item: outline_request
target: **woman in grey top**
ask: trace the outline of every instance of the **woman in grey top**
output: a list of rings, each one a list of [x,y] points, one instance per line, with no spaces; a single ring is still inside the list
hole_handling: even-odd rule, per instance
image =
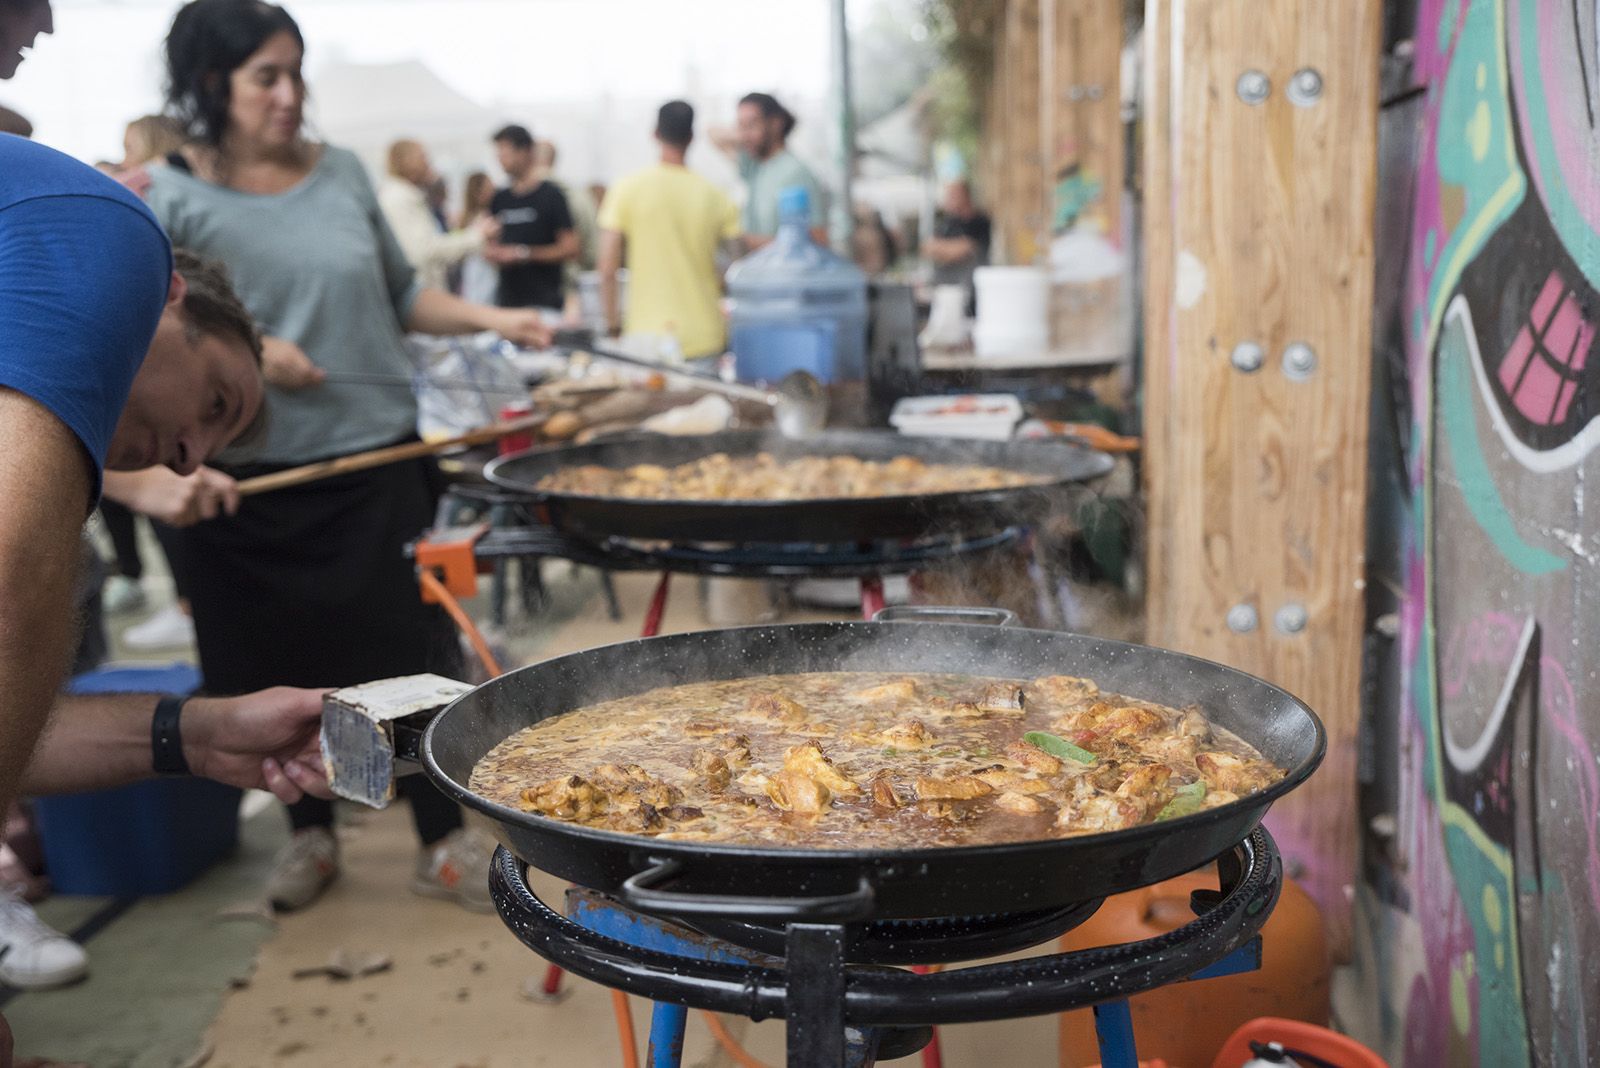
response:
[[[537,312],[474,305],[439,290],[421,288],[385,222],[370,182],[354,154],[304,137],[303,38],[283,8],[254,0],[195,0],[178,11],[166,42],[169,111],[183,122],[192,140],[153,175],[148,200],[175,243],[222,261],[264,332],[271,426],[247,455],[224,453],[223,468],[240,478],[415,437],[417,412],[410,392],[325,382],[329,370],[406,375],[405,331],[452,335],[491,329],[524,346],[549,342]],[[209,692],[232,693],[278,684],[344,686],[381,677],[430,671],[460,677],[459,643],[441,611],[423,604],[403,546],[431,523],[440,485],[433,463],[414,461],[246,499],[237,513],[181,532],[179,549],[188,570],[202,672]],[[489,910],[485,874],[489,842],[462,827],[459,809],[417,776],[408,788],[421,842],[413,890]],[[268,895],[279,908],[296,908],[313,901],[338,873],[338,854],[327,802],[291,806],[294,835],[274,868]]]

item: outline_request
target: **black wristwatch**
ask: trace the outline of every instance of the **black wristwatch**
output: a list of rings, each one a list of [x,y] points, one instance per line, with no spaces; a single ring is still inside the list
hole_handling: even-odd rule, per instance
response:
[[[160,775],[188,775],[192,774],[183,750],[180,726],[180,719],[183,706],[187,698],[179,696],[164,696],[157,703],[152,720],[151,737],[153,770]]]

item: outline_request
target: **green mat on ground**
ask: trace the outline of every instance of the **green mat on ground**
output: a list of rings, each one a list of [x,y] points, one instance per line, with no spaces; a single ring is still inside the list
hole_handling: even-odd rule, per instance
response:
[[[270,925],[255,919],[219,918],[219,912],[258,898],[274,853],[288,836],[280,806],[273,805],[242,823],[239,851],[182,890],[164,897],[141,899],[87,942],[92,967],[87,981],[64,989],[20,994],[5,1007],[19,1055],[85,1063],[97,1068],[176,1068],[194,1059],[230,985],[251,975],[259,947],[274,931]],[[40,905],[41,918],[61,930],[74,931],[105,902],[101,899],[55,898]]]

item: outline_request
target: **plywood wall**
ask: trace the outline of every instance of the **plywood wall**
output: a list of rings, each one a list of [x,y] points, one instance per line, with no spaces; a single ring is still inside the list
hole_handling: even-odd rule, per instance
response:
[[[1310,702],[1329,728],[1329,757],[1312,782],[1277,806],[1270,821],[1291,868],[1322,905],[1337,947],[1346,945],[1356,862],[1354,776],[1363,617],[1365,478],[1369,377],[1379,0],[1274,0],[1149,0],[1146,29],[1146,465],[1149,640],[1251,670]],[[1291,79],[1308,69],[1321,78],[1321,96],[1301,107],[1290,99]],[[1284,371],[1284,353],[1293,344],[1308,345],[1315,362],[1301,381]],[[1239,78],[1251,70],[1264,76],[1270,89],[1258,104],[1239,98]],[[1242,343],[1259,347],[1263,366],[1251,373],[1236,369],[1230,355]]]

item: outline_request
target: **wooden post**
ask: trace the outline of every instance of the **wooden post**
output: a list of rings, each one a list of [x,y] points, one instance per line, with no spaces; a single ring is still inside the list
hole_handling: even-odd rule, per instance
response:
[[[1041,249],[1047,231],[1041,115],[1041,91],[1040,0],[1007,0],[996,42],[994,92],[997,105],[987,136],[998,140],[998,177],[992,209],[997,247],[996,263],[1031,264]]]
[[[1343,956],[1349,941],[1349,905],[1357,864],[1355,761],[1363,616],[1365,486],[1372,288],[1379,0],[1148,0],[1146,26],[1146,470],[1149,524],[1148,638],[1257,673],[1305,698],[1329,728],[1328,760],[1308,784],[1276,806],[1270,820],[1290,868],[1323,907],[1334,949]],[[1262,352],[1259,370],[1241,371],[1230,358],[1237,347],[1254,344]],[[1266,95],[1253,104],[1241,98],[1241,87],[1262,89],[1250,72],[1266,76]]]
[[[1093,212],[1104,219],[1108,238],[1119,243],[1125,158],[1121,102],[1121,56],[1123,41],[1123,0],[1043,0],[1042,41],[1044,52],[1041,87],[1046,150],[1044,154],[1045,229],[1051,229],[1057,205],[1055,191],[1064,180],[1098,185],[1100,192]]]

